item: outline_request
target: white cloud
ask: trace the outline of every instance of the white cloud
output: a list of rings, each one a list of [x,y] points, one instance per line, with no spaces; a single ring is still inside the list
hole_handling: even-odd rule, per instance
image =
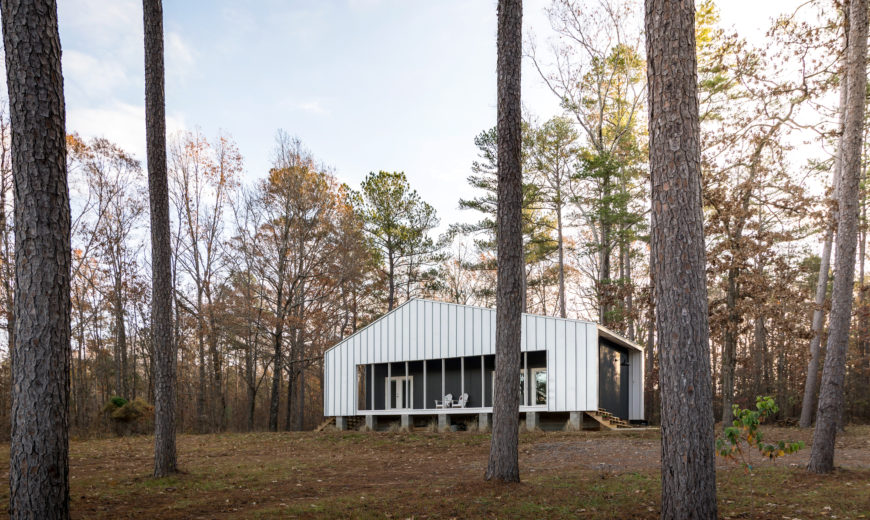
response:
[[[112,60],[104,58],[100,58],[75,50],[66,50],[62,56],[63,71],[67,85],[77,87],[89,95],[102,95],[113,92],[112,90],[125,85],[129,80],[123,65]]]
[[[165,51],[167,75],[177,78],[184,78],[191,73],[196,62],[196,52],[182,37],[178,32],[167,32],[165,36]]]
[[[146,147],[145,138],[145,112],[144,105],[137,105],[114,101],[103,107],[73,108],[67,111],[67,132],[77,132],[86,138],[97,137],[106,137],[140,160],[144,160]],[[167,135],[186,128],[184,116],[178,113],[167,115]]]

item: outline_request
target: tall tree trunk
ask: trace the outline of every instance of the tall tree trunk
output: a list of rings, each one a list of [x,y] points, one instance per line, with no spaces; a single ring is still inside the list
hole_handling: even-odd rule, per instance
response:
[[[736,307],[738,295],[737,280],[739,273],[737,268],[733,267],[728,269],[726,300],[727,317],[725,327],[723,342],[722,364],[721,368],[722,398],[723,407],[722,412],[722,418],[723,428],[730,426],[732,422],[732,407],[734,392],[734,377],[736,365],[736,353],[739,319]]]
[[[567,318],[566,299],[565,276],[564,251],[564,245],[561,200],[556,208],[557,223],[558,265],[558,284],[559,314],[561,318]]]
[[[855,258],[857,235],[859,185],[861,169],[861,148],[866,89],[866,62],[868,25],[867,0],[851,0],[847,74],[849,86],[847,100],[845,126],[842,140],[843,166],[839,187],[838,228],[836,239],[836,262],[829,331],[821,382],[816,424],[808,470],[817,473],[825,473],[833,470],[836,433],[843,406],[843,385],[853,299]]]
[[[395,285],[395,262],[393,250],[388,251],[388,311],[391,311],[395,305],[395,294],[396,290]]]
[[[813,334],[810,344],[810,358],[807,371],[799,426],[804,429],[811,426],[818,380],[821,339],[823,334],[825,317],[824,307],[827,293],[828,279],[833,242],[838,220],[836,206],[832,205],[830,210],[821,253],[811,326]],[[844,66],[841,75],[838,130],[840,134],[837,151],[834,160],[832,180],[832,190],[834,199],[838,200],[838,189],[842,166],[843,143],[842,138],[845,122],[845,109],[847,101],[848,87],[848,80]],[[844,36],[845,47],[844,52],[848,52],[848,36]],[[848,8],[844,15],[848,28]]]
[[[662,518],[714,519],[717,515],[712,388],[710,369],[708,311],[706,284],[701,184],[697,76],[693,3],[680,0],[646,0],[645,19],[647,50],[652,215],[651,220],[651,252],[654,271],[662,408]]]
[[[764,316],[759,316],[755,319],[754,326],[754,372],[753,377],[755,381],[755,395],[767,395],[769,391],[768,355],[767,340],[767,330]]]
[[[278,419],[281,381],[283,376],[283,370],[282,349],[284,321],[283,317],[279,317],[273,336],[273,375],[270,399],[269,416],[269,430],[275,433],[278,429]],[[279,299],[282,298],[280,290],[278,294]]]
[[[169,206],[166,161],[163,31],[162,0],[143,0],[145,57],[146,124],[147,158],[151,229],[152,255],[152,329],[155,372],[154,377],[155,419],[155,454],[154,477],[162,477],[177,471],[175,410],[176,404],[176,353],[173,341],[173,300],[171,239],[169,225]]]
[[[524,266],[522,224],[522,175],[521,154],[522,148],[521,107],[522,19],[522,0],[498,0],[497,68],[498,86],[497,103],[498,123],[497,254],[496,365],[496,380],[493,411],[493,427],[486,479],[507,482],[519,482],[518,447],[519,397],[517,390],[519,384],[521,321],[523,305],[523,278]]]
[[[3,0],[1,4],[12,137],[12,165],[14,180],[15,273],[16,277],[14,301],[16,319],[12,352],[12,428],[10,452],[10,517],[16,518],[64,519],[69,517],[68,438],[69,419],[71,222],[66,160],[64,97],[56,3],[52,0],[31,1]]]

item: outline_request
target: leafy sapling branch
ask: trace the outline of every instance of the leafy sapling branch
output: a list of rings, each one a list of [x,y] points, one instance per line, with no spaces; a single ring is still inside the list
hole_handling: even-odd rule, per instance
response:
[[[757,396],[756,401],[756,409],[741,409],[737,404],[733,405],[733,426],[724,428],[724,436],[716,439],[716,451],[719,456],[741,464],[747,472],[753,469],[752,453],[757,450],[763,458],[774,460],[778,457],[793,453],[805,447],[804,441],[778,441],[766,442],[760,426],[764,421],[779,410],[773,398],[769,396]]]

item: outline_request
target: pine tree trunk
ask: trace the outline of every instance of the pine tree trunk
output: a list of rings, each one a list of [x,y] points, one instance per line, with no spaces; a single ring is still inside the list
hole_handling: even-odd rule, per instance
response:
[[[861,171],[861,149],[866,89],[866,62],[868,25],[867,0],[851,0],[847,74],[849,86],[847,100],[845,126],[842,139],[843,167],[839,185],[838,228],[836,239],[836,261],[830,321],[825,360],[821,382],[816,424],[808,469],[815,473],[827,473],[833,469],[836,433],[842,412],[846,354],[848,344],[853,300],[855,258],[857,237],[859,184]]]
[[[651,250],[654,271],[662,408],[662,518],[714,519],[717,515],[712,388],[710,369],[708,311],[706,288],[700,161],[699,125],[693,3],[677,0],[646,0],[645,15],[648,64],[650,158],[652,191]]]
[[[15,518],[63,519],[69,517],[68,449],[70,348],[70,271],[71,267],[69,194],[67,182],[64,98],[56,3],[52,0],[33,1],[3,0],[1,5],[12,135],[11,149],[14,184],[15,273],[16,277],[14,301],[16,319],[12,352],[12,392],[10,464],[10,517]]]
[[[162,0],[143,0],[145,57],[146,117],[147,160],[150,209],[152,253],[152,328],[154,360],[155,440],[155,454],[154,477],[163,477],[177,471],[176,446],[176,353],[173,341],[173,297],[168,189],[166,161],[163,31]]]
[[[558,287],[559,309],[559,314],[561,318],[567,318],[565,278],[564,251],[564,244],[561,200],[556,209],[557,222],[558,266]]]
[[[498,140],[497,275],[496,348],[496,367],[491,446],[485,479],[506,482],[519,482],[518,448],[519,410],[519,385],[521,320],[523,305],[523,279],[524,265],[522,227],[521,100],[522,24],[522,0],[498,0],[497,71],[498,82],[497,125]]]
[[[739,320],[736,308],[738,293],[737,285],[738,269],[732,267],[728,271],[726,298],[727,317],[724,335],[721,372],[722,390],[722,418],[723,428],[731,426],[732,420],[732,408],[734,392],[734,377],[736,365],[736,350]]]
[[[830,212],[828,225],[826,229],[820,261],[811,326],[813,334],[810,344],[810,358],[807,371],[799,427],[808,429],[811,425],[818,382],[820,347],[824,326],[825,313],[824,308],[827,291],[833,240],[837,225],[837,212],[833,205]],[[832,179],[832,187],[833,197],[837,199],[839,180],[842,169],[842,134],[845,123],[845,109],[847,101],[848,83],[844,67],[841,76],[838,129],[840,137],[834,163]],[[843,38],[845,44],[844,55],[848,50],[848,36]],[[846,25],[848,28],[848,11],[844,15]]]

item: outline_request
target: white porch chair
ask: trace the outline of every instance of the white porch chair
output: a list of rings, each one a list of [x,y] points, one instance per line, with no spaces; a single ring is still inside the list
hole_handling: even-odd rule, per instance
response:
[[[435,408],[437,409],[450,408],[453,403],[453,394],[446,394],[442,400],[435,400]]]
[[[462,395],[461,393],[459,400],[457,401],[452,402],[451,406],[454,408],[465,408],[467,404],[469,397],[468,393],[463,393]]]

